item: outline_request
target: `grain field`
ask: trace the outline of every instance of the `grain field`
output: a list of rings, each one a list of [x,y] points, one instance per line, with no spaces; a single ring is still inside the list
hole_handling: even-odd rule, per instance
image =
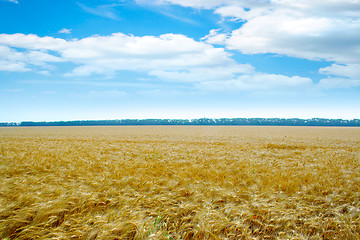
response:
[[[163,126],[153,127],[137,127],[49,127],[27,128],[0,128],[0,239],[88,239],[269,239],[360,239],[360,128],[274,127]]]

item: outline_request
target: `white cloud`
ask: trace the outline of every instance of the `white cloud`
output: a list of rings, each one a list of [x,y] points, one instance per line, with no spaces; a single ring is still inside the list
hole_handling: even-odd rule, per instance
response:
[[[59,30],[58,33],[69,34],[71,33],[72,29],[62,28],[64,29]]]
[[[248,16],[248,12],[242,7],[236,6],[223,6],[225,7],[221,7],[215,10],[215,13],[219,14],[226,18],[230,18],[230,20],[248,19],[247,14]]]
[[[208,44],[196,41],[183,35],[169,34],[162,35],[158,37],[152,36],[137,37],[120,33],[116,33],[109,36],[96,36],[70,41],[64,43],[57,39],[53,39],[54,42],[61,42],[62,46],[56,49],[49,43],[49,50],[57,50],[64,60],[80,64],[80,66],[74,69],[70,75],[90,75],[94,73],[101,74],[112,73],[119,70],[148,71],[154,69],[173,70],[191,67],[209,67],[234,63],[229,54],[222,48],[215,48]]]
[[[325,74],[331,76],[339,76],[351,78],[356,78],[360,79],[360,64],[350,64],[346,65],[332,64],[333,65],[323,68],[322,68],[318,71],[322,74]]]
[[[15,51],[7,47],[3,46],[0,45],[0,71],[22,72],[32,71],[31,70],[24,61],[25,59],[24,54]]]
[[[111,77],[123,70],[138,71],[165,81],[190,82],[205,87],[244,89],[261,89],[306,87],[312,84],[310,79],[297,76],[288,76],[259,73],[250,65],[237,63],[224,48],[214,47],[213,44],[222,44],[228,49],[237,50],[245,54],[255,54],[272,53],[307,59],[333,61],[334,65],[319,70],[320,73],[329,76],[320,82],[319,86],[332,83],[348,80],[350,86],[355,86],[359,78],[357,70],[360,63],[360,0],[329,0],[316,2],[308,0],[260,0],[197,0],[193,1],[181,0],[136,0],[140,4],[171,4],[202,9],[211,9],[226,20],[244,21],[242,26],[228,34],[219,29],[212,30],[200,42],[180,34],[166,34],[158,36],[144,36],[140,37],[118,33],[107,36],[93,36],[80,39],[65,40],[60,38],[42,37],[32,34],[0,34],[0,59],[3,63],[0,70],[7,71],[28,71],[37,67],[45,68],[36,71],[48,74],[52,63],[66,61],[77,65],[66,76],[89,76],[93,74],[99,74]],[[99,6],[91,9],[83,5],[79,4],[86,12],[115,19],[114,5]],[[59,32],[70,32],[70,29],[63,29]]]
[[[0,67],[0,71],[5,71],[24,72],[31,71],[34,66],[45,68],[51,68],[48,63],[60,62],[64,60],[56,56],[49,54],[43,50],[29,50],[21,52],[15,50],[9,47],[0,45],[0,61],[1,65]]]
[[[43,70],[39,71],[36,72],[38,73],[45,76],[50,76],[51,75],[49,71]]]
[[[323,68],[322,68],[318,71],[322,74],[328,75],[328,78],[321,79],[319,85],[323,87],[324,88],[345,88],[356,87],[360,86],[360,64],[350,64],[346,65],[332,64],[333,65]]]
[[[187,14],[182,13],[184,12],[178,11],[167,4],[161,3],[161,2],[145,0],[137,0],[136,3],[144,8],[149,11],[154,12],[173,19],[179,21],[193,25],[199,26],[201,24],[193,19]]]
[[[13,50],[10,48],[5,46],[1,46],[0,44],[0,59],[7,60],[15,61],[23,58],[23,54],[14,50]]]
[[[68,43],[66,40],[59,38],[50,37],[48,36],[44,37],[40,37],[34,34],[30,34],[26,35],[24,34],[18,33],[16,34],[0,34],[0,45],[11,47],[21,48],[33,50],[47,50],[60,51],[65,48],[67,47]]]
[[[219,30],[212,30],[204,39],[210,44],[224,44],[228,49],[237,50],[245,54],[255,54],[272,53],[313,60],[333,61],[341,64],[360,63],[360,0],[325,0],[321,1],[305,0],[199,0],[192,1],[182,0],[157,0],[156,4],[172,4],[186,7],[210,9],[228,20],[239,20],[245,23],[227,36]],[[150,0],[138,0],[138,2],[150,2]]]
[[[220,44],[220,45],[224,44],[227,38],[227,34],[221,33],[221,29],[214,29],[210,30],[209,34],[202,38],[201,40],[202,40],[210,44]]]
[[[360,51],[360,7],[360,1],[355,0],[338,0],[316,1],[304,0],[300,1],[296,0],[273,0],[271,4],[255,7],[247,11],[242,12],[235,8],[232,13],[231,7],[217,9],[218,13],[238,18],[246,21],[244,25],[231,33],[229,37],[225,42],[228,48],[241,51],[246,54],[274,53],[314,60],[319,59],[341,63],[353,63],[359,61]]]
[[[19,2],[16,0],[4,0],[6,1],[18,4]]]
[[[340,20],[336,20],[324,18],[297,18],[289,16],[277,15],[270,15],[266,16],[262,16],[245,23],[243,27],[232,32],[231,36],[224,41],[229,49],[238,50],[246,54],[257,54],[268,53],[283,54],[289,56],[303,58],[312,60],[321,59],[328,61],[334,61],[340,63],[354,63],[359,61],[360,49],[360,21]]]
[[[263,91],[276,89],[280,91],[286,91],[290,89],[305,89],[314,85],[310,79],[297,76],[289,76],[259,73],[249,64],[241,64],[232,59],[230,54],[223,48],[217,48],[205,42],[195,40],[180,34],[166,34],[158,36],[146,36],[140,37],[118,33],[107,36],[93,36],[81,39],[65,40],[59,38],[45,37],[39,37],[35,35],[13,34],[14,35],[0,34],[0,59],[8,64],[3,64],[3,68],[21,71],[27,71],[39,66],[47,69],[36,72],[47,74],[51,71],[49,64],[65,61],[75,64],[74,69],[65,75],[70,76],[86,77],[95,74],[99,74],[112,77],[122,70],[141,72],[150,77],[169,82],[181,82],[191,84],[199,88],[223,90],[230,89]],[[218,34],[215,30],[212,35]],[[22,47],[23,51],[17,49]]]
[[[208,67],[201,68],[196,68],[185,70],[176,70],[172,71],[160,70],[154,70],[149,72],[149,76],[155,76],[165,81],[184,82],[197,82],[220,81],[234,78],[240,74],[251,74],[255,72],[254,67],[249,64],[232,64],[234,65],[208,68]]]
[[[335,18],[352,17],[359,18],[358,12],[360,11],[360,0],[325,0],[321,1],[303,0],[298,1],[292,0],[272,0],[272,4],[277,8],[281,10],[291,12],[289,11],[295,12],[295,10],[299,14],[304,15],[326,17]]]
[[[319,87],[324,89],[341,88],[346,88],[359,87],[360,85],[360,79],[355,79],[332,77],[327,78],[321,79],[318,85]]]
[[[80,8],[86,12],[91,14],[105,18],[113,19],[114,20],[118,20],[119,18],[116,13],[114,9],[114,7],[116,7],[120,5],[118,4],[114,4],[102,5],[95,7],[89,7],[79,3],[77,3]]]
[[[199,86],[207,89],[214,90],[250,90],[259,91],[280,90],[284,91],[306,89],[313,87],[315,87],[311,79],[297,76],[291,77],[281,75],[261,73],[255,73],[251,74],[245,74],[232,79],[230,79],[223,81],[207,81],[199,83]]]
[[[226,34],[219,30],[212,30],[202,39],[209,44],[223,44],[227,49],[239,51],[244,54],[262,54],[271,53],[312,60],[335,62],[333,66],[318,70],[323,74],[330,75],[318,85],[323,87],[326,81],[330,86],[336,86],[348,79],[348,83],[343,86],[356,86],[359,78],[357,73],[360,62],[360,0],[326,0],[322,1],[304,0],[282,0],[260,1],[247,0],[233,1],[215,1],[210,5],[204,0],[192,5],[191,7],[201,8],[212,8],[216,14],[220,15],[226,20],[234,20],[244,22],[238,29]],[[183,0],[169,0],[164,2],[186,6]]]
[[[154,70],[165,71],[178,71],[187,70],[193,68],[208,68],[232,65],[236,63],[223,48],[216,48],[209,44],[202,42],[198,42],[186,36],[177,34],[166,34],[158,36],[148,36],[138,37],[131,35],[127,35],[120,33],[116,33],[109,36],[94,36],[81,39],[75,39],[67,41],[59,38],[47,37],[39,37],[35,35],[14,34],[10,35],[6,34],[0,34],[0,58],[10,60],[9,56],[15,61],[21,61],[25,64],[39,65],[47,63],[65,61],[71,62],[80,65],[67,75],[88,76],[94,74],[113,74],[117,71],[124,70],[149,72]],[[17,51],[16,48],[21,48],[26,51]]]
[[[264,6],[264,5],[268,5],[269,1],[270,0],[190,0],[192,1],[186,0],[134,0],[139,4],[167,4],[178,5],[184,7],[188,7],[200,9],[216,9],[227,6],[236,7],[250,8]],[[235,11],[238,10],[234,8]]]
[[[199,8],[210,9],[220,5],[222,5],[228,2],[234,2],[236,1],[222,0],[190,0],[192,1],[186,0],[134,0],[139,4],[170,4],[179,5],[185,7]]]
[[[26,64],[19,62],[15,62],[0,60],[0,71],[18,72],[24,72],[31,71],[31,69],[26,66]]]

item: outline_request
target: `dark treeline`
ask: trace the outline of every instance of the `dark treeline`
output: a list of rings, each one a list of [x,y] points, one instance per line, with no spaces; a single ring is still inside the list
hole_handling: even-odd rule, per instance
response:
[[[90,120],[68,121],[40,122],[25,121],[18,123],[10,122],[12,123],[0,123],[0,126],[7,127],[43,126],[121,126],[144,125],[234,125],[239,126],[243,125],[254,126],[335,126],[360,127],[360,119],[347,120],[339,119],[327,119],[321,118],[303,119],[293,118],[289,119],[281,118],[221,118],[217,119],[209,118],[202,118],[200,119],[194,119],[190,120],[186,119],[134,119],[112,120]]]

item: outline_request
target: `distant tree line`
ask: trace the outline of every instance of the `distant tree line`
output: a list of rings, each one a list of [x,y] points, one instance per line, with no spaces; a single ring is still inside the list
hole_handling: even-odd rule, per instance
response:
[[[360,119],[347,120],[339,119],[330,119],[320,118],[304,119],[292,118],[288,119],[284,118],[219,118],[215,119],[211,118],[202,118],[198,119],[190,119],[192,120],[184,119],[133,119],[111,120],[89,120],[67,121],[39,122],[25,121],[18,123],[11,122],[9,123],[0,123],[0,127],[16,127],[39,126],[122,126],[145,125],[216,125],[224,126],[228,125],[237,126],[335,126],[358,127],[360,126]]]

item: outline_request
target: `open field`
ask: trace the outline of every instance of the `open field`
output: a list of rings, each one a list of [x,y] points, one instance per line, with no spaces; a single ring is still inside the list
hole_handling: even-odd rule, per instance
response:
[[[360,239],[360,128],[272,127],[197,127],[187,126],[143,127],[54,127],[32,128],[0,128],[0,239],[200,239]]]

